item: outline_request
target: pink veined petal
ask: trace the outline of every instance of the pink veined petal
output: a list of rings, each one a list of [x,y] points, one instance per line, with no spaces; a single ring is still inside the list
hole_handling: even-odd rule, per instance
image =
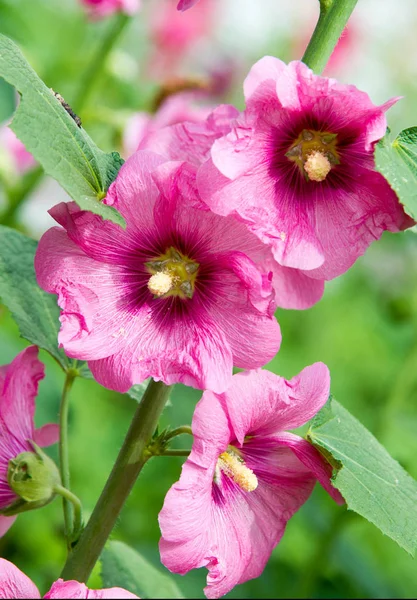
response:
[[[0,538],[4,536],[13,524],[17,517],[17,515],[13,515],[15,516],[8,517],[4,516],[0,516]]]
[[[15,599],[19,600],[24,599],[36,599],[40,598],[40,594],[34,583],[12,563],[0,557],[0,598],[8,600]]]
[[[33,440],[38,446],[42,447],[46,447],[51,445],[57,443],[59,439],[60,431],[59,425],[51,423],[49,423],[35,430]]]
[[[301,437],[289,432],[283,432],[272,436],[278,445],[285,446],[291,449],[300,461],[307,467],[322,486],[338,504],[343,505],[345,501],[340,493],[331,483],[332,467],[311,444]]]
[[[228,385],[231,378],[233,362],[230,347],[224,335],[215,324],[202,318],[197,327],[191,318],[188,322],[173,322],[162,327],[148,319],[148,310],[143,310],[136,318],[133,325],[129,322],[126,327],[124,348],[106,359],[88,362],[89,366],[96,380],[106,387],[125,393],[133,384],[140,383],[149,377],[163,381],[168,385],[180,382],[188,386],[222,392]]]
[[[297,269],[284,267],[275,262],[271,267],[273,271],[273,277],[272,282],[275,292],[275,300],[278,307],[289,309],[295,309],[300,310],[310,308],[322,298],[325,284],[324,280],[314,279],[308,276],[308,272]]]
[[[246,435],[255,433],[264,435],[298,427],[305,423],[315,415],[325,403],[329,397],[330,379],[328,368],[322,363],[316,363],[304,369],[299,375],[288,381],[268,371],[259,370],[240,373],[233,376],[232,384],[225,393],[228,413],[237,439],[242,445]]]
[[[38,350],[36,346],[31,346],[22,351],[10,364],[7,368],[2,395],[0,401],[0,414],[1,420],[13,436],[24,443],[33,437],[34,427],[35,399],[38,392],[38,383],[44,376],[44,366],[38,359]]]
[[[49,292],[58,294],[58,302],[63,311],[60,318],[61,328],[58,339],[69,355],[81,359],[103,358],[120,349],[123,344],[123,336],[121,330],[125,326],[123,311],[118,310],[118,304],[123,296],[123,285],[120,281],[121,273],[118,266],[98,262],[88,256],[75,244],[71,241],[63,230],[52,228],[40,240],[35,258],[35,268],[39,285]]]
[[[87,600],[122,599],[136,599],[139,597],[119,587],[100,590],[91,590],[86,587],[85,584],[74,581],[64,581],[60,579],[54,582],[49,592],[44,597],[44,599],[83,599]]]

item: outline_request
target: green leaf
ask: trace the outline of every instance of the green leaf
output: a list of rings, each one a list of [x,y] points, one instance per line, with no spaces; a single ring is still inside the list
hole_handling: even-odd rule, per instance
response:
[[[66,369],[69,365],[69,360],[58,346],[57,338],[59,329],[59,309],[54,295],[44,292],[37,284],[34,267],[34,258],[37,246],[37,242],[16,231],[0,225],[0,297],[5,306],[9,309],[20,330],[21,336],[49,352]]]
[[[349,509],[354,511],[366,518],[413,556],[417,545],[417,483],[388,453],[372,434],[355,418],[334,399],[330,399],[313,420],[307,435],[308,439],[328,458],[337,466],[333,482],[345,499]]]
[[[101,203],[110,184],[114,179],[123,162],[117,152],[106,154],[98,148],[84,130],[80,128],[51,90],[47,88],[27,62],[18,48],[10,39],[0,34],[0,76],[20,92],[22,99],[16,111],[11,127],[27,148],[42,165],[47,173],[56,179],[80,207],[95,213],[124,227],[126,223],[122,215],[112,207]]]
[[[122,587],[144,599],[149,598],[157,599],[164,598],[175,599],[184,597],[180,591],[176,584],[168,574],[154,567],[138,553],[124,543],[116,541],[112,541],[106,547],[101,556],[101,563],[102,567],[101,574],[103,587]]]
[[[386,135],[377,145],[375,151],[375,160],[377,169],[387,180],[398,196],[400,201],[404,206],[407,213],[417,220],[417,127],[413,127],[408,129],[403,130],[393,142],[390,138],[390,131],[388,130]]]

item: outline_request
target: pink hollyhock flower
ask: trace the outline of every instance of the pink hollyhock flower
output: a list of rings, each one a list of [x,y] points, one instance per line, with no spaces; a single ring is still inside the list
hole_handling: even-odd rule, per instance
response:
[[[231,131],[233,124],[239,113],[232,105],[221,105],[208,115],[206,119],[193,122],[182,122],[172,126],[155,129],[144,138],[139,146],[143,149],[147,149],[173,160],[185,161],[198,167],[209,159],[212,146],[215,140]],[[324,289],[324,281],[310,278],[303,270],[284,267],[273,261],[272,253],[268,252],[267,264],[269,269],[274,272],[272,283],[276,293],[276,302],[279,307],[290,309],[305,309],[310,307],[321,299]]]
[[[299,427],[311,419],[326,402],[329,394],[330,377],[327,367],[322,363],[317,363],[304,369],[299,375],[288,381],[267,371],[260,370],[235,374],[232,384],[224,394],[219,395],[206,391],[195,409],[192,426],[194,440],[191,454],[183,466],[180,479],[168,492],[159,519],[162,536],[160,544],[161,559],[164,565],[173,572],[183,574],[194,568],[206,567],[209,571],[205,593],[208,598],[217,598],[227,593],[237,584],[259,576],[262,572],[273,549],[281,539],[287,522],[308,498],[317,480],[339,504],[344,500],[330,482],[332,469],[313,446],[302,438],[284,430]]]
[[[135,14],[140,9],[140,0],[81,0],[81,2],[86,8],[90,16],[95,19],[99,19],[104,18],[118,12],[123,12],[129,15]]]
[[[214,25],[214,20],[216,4],[214,0],[202,0],[196,9],[187,14],[183,14],[177,11],[175,4],[172,0],[161,0],[154,3],[154,11],[151,16],[151,36],[154,47],[154,56],[150,59],[152,76],[155,77],[155,73],[172,75],[172,72],[191,48],[210,33]]]
[[[396,100],[389,101],[381,107],[374,106],[368,96],[353,86],[341,85],[334,80],[317,76],[301,62],[296,61],[286,65],[276,58],[264,57],[253,66],[244,84],[247,110],[237,119],[230,133],[214,142],[211,152],[211,160],[201,167],[198,178],[199,189],[204,200],[214,212],[224,215],[235,214],[265,243],[271,246],[276,260],[282,265],[308,270],[311,277],[330,279],[346,271],[374,240],[379,238],[384,230],[397,231],[409,225],[396,195],[382,175],[374,170],[373,148],[376,142],[384,135],[386,128],[385,112]]]
[[[211,108],[196,105],[195,101],[199,95],[194,92],[183,92],[169,96],[154,115],[144,112],[139,112],[135,114],[129,119],[124,132],[123,141],[126,156],[129,156],[139,149],[143,149],[147,147],[147,141],[154,132],[164,127],[186,121],[189,122],[199,122],[204,120],[210,112]]]
[[[37,358],[38,350],[34,345],[20,352],[10,364],[0,367],[0,512],[12,506],[19,498],[9,485],[7,476],[9,461],[24,452],[34,452],[28,440],[32,440],[40,447],[48,446],[57,442],[59,435],[59,427],[54,424],[48,424],[36,430],[34,426],[35,399],[38,392],[38,383],[44,376],[44,366]],[[8,517],[0,516],[0,535],[4,535],[16,518],[16,516]]]
[[[168,162],[156,154],[139,151],[124,163],[104,202],[120,211],[128,222],[126,230],[89,212],[82,211],[74,204],[60,204],[49,212],[63,228],[51,228],[41,239],[35,259],[37,278],[42,288],[56,294],[62,310],[59,342],[70,356],[86,359],[94,376],[103,386],[123,392],[149,377],[171,384],[179,382],[195,387],[222,392],[230,384],[233,365],[248,368],[265,364],[278,352],[281,338],[279,326],[273,315],[275,307],[270,270],[261,270],[266,248],[236,220],[215,215],[202,206],[195,188],[195,168],[184,163]]]
[[[34,583],[12,563],[0,557],[0,599],[5,599],[9,600],[16,599],[20,600],[27,599],[40,599],[41,597],[38,589]],[[60,579],[54,583],[49,591],[43,598],[46,599],[86,599],[90,600],[113,599],[137,599],[137,596],[121,588],[114,588],[99,590],[90,590],[82,583],[74,581],[64,581]]]
[[[27,151],[23,143],[19,140],[14,132],[6,124],[0,125],[0,161],[4,155],[4,159],[15,174],[22,175],[31,169],[36,165],[36,161],[32,155],[32,154]]]

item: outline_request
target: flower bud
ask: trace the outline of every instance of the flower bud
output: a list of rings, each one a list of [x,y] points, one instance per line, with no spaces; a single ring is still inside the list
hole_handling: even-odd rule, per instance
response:
[[[23,500],[27,503],[36,503],[36,507],[42,506],[50,501],[54,498],[56,486],[60,484],[60,475],[56,465],[35,443],[31,442],[35,452],[24,452],[9,460],[7,477],[10,488]],[[27,506],[26,510],[31,507]]]

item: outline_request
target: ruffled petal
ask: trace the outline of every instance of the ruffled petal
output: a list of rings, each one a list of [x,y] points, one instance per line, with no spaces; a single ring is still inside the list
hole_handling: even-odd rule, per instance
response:
[[[64,581],[60,579],[54,582],[49,592],[44,597],[44,599],[86,599],[90,600],[119,599],[137,599],[137,596],[121,588],[112,588],[100,590],[90,590],[82,583],[75,581]]]
[[[126,288],[122,270],[116,265],[104,264],[88,256],[72,241],[62,229],[52,228],[44,234],[39,243],[35,259],[35,268],[39,285],[48,292],[58,294],[58,302],[62,310],[60,319],[61,329],[58,338],[59,342],[65,349],[68,355],[84,360],[101,358],[109,355],[118,350],[123,344],[123,327],[129,318],[119,306],[124,297]]]
[[[25,444],[27,440],[33,438],[34,427],[35,399],[37,395],[39,382],[44,376],[44,366],[38,359],[38,348],[32,345],[19,353],[7,368],[2,395],[0,399],[0,417],[2,425],[6,427],[7,431],[2,431],[2,439],[8,433],[21,443]],[[9,459],[15,455],[9,455]]]
[[[107,358],[88,362],[94,377],[104,386],[124,393],[134,384],[140,383],[149,377],[162,381],[168,385],[181,382],[186,385],[200,389],[211,389],[220,393],[226,389],[231,381],[233,361],[232,353],[226,338],[215,324],[202,317],[197,324],[191,319],[179,320],[165,323],[162,315],[158,320],[150,318],[146,309],[133,322],[126,325],[124,345],[120,351]]]
[[[21,600],[22,599],[36,599],[40,598],[40,594],[34,583],[12,563],[0,557],[0,598],[8,600],[13,599]]]
[[[330,386],[330,377],[328,369],[323,363],[316,363],[302,370],[299,375],[288,381],[268,371],[259,370],[240,373],[234,375],[232,384],[225,394],[227,409],[238,443],[243,444],[246,435],[264,435],[274,432],[279,432],[301,426],[313,417],[328,399]]]

